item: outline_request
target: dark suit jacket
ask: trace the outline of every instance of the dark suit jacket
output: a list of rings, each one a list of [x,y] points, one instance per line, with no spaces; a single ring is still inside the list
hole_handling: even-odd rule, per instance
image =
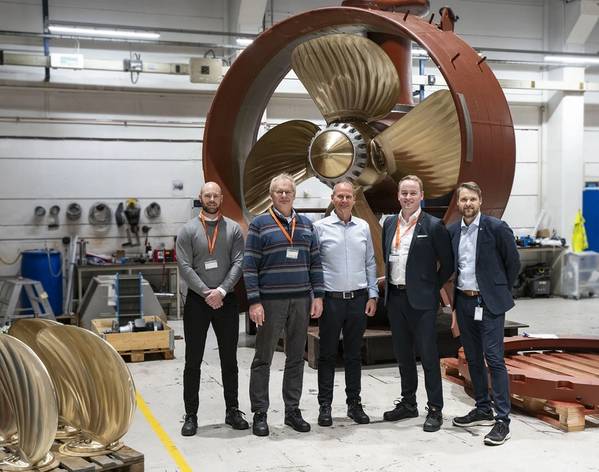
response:
[[[415,226],[406,265],[406,284],[408,300],[412,307],[419,310],[429,310],[438,308],[441,288],[454,271],[454,262],[449,233],[441,220],[422,211]],[[388,284],[390,280],[390,270],[389,257],[396,231],[398,215],[393,215],[385,220],[383,227],[383,246],[385,266],[385,304],[388,298]]]
[[[514,306],[511,290],[520,270],[520,261],[513,233],[509,226],[504,222],[494,217],[481,214],[476,251],[476,279],[486,308],[492,313],[498,315],[504,313]],[[457,284],[459,250],[459,244],[461,236],[461,220],[449,226],[455,260],[456,288]]]

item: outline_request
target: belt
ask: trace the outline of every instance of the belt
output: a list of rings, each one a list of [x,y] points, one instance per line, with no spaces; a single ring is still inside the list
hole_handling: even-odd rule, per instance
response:
[[[404,284],[397,285],[389,283],[389,287],[390,289],[399,290],[406,290],[406,285]]]
[[[359,296],[366,295],[367,293],[367,289],[358,289],[360,290],[341,292],[325,291],[325,295],[332,298],[348,300],[353,299]]]
[[[472,290],[462,290],[458,289],[460,293],[468,297],[477,297],[480,295],[480,291]]]

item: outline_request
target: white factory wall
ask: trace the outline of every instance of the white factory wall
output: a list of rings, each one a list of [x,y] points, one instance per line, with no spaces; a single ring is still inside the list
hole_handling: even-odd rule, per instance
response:
[[[104,231],[99,231],[87,223],[87,211],[94,202],[105,201],[114,211],[118,203],[130,197],[139,198],[142,208],[154,200],[162,206],[162,216],[153,223],[142,214],[141,224],[151,225],[150,241],[154,247],[163,242],[169,248],[177,230],[192,214],[192,201],[203,181],[201,157],[203,126],[215,86],[190,85],[187,77],[142,74],[137,86],[131,85],[129,74],[52,70],[52,81],[67,83],[172,88],[194,92],[189,94],[160,92],[143,94],[124,92],[35,90],[26,88],[0,87],[0,257],[6,261],[13,260],[20,250],[47,246],[61,249],[63,236],[78,236],[89,240],[88,251],[111,254],[125,239],[125,230],[114,225]],[[59,19],[214,30],[227,29],[228,2],[179,0],[167,2],[134,0],[97,2],[68,0],[50,0],[50,15]],[[542,146],[542,93],[534,91],[506,91],[516,128],[517,150],[516,174],[511,198],[504,217],[517,233],[527,233],[534,225],[540,210]],[[543,0],[507,1],[454,1],[449,4],[461,18],[456,30],[471,44],[540,49],[544,47],[544,4]],[[0,1],[0,29],[41,31],[41,9],[39,0],[16,2]],[[274,97],[267,109],[266,120],[270,124],[297,118],[322,120],[310,99],[301,95]],[[317,206],[328,202],[328,189],[312,182],[302,186],[298,195],[302,206]],[[539,79],[542,75],[538,68],[491,64],[499,78]],[[291,13],[323,5],[323,1],[299,2],[274,0],[274,21]],[[0,67],[0,79],[40,81],[44,70]],[[196,52],[165,49],[144,53],[144,58],[165,62],[185,61]],[[54,204],[61,206],[59,229],[49,230],[47,217],[37,222],[33,215],[34,206],[41,205],[47,209]],[[82,44],[80,51],[98,58],[121,59],[130,55],[127,49],[103,50],[100,44]],[[584,139],[599,141],[599,112],[598,108],[587,114],[590,122]],[[78,202],[83,208],[83,217],[78,224],[67,224],[64,212],[70,202]],[[585,143],[587,175],[599,175],[599,159],[593,155],[594,145]],[[297,80],[291,76],[278,90],[295,91],[298,87]],[[0,275],[15,274],[19,266],[0,264]],[[10,50],[40,50],[23,41]],[[63,43],[59,50],[72,52],[77,45]],[[182,191],[172,188],[176,180],[184,184]],[[431,11],[437,11],[442,2],[432,1]]]

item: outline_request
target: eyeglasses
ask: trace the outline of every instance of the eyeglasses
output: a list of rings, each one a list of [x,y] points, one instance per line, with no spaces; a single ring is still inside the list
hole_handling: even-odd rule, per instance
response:
[[[294,195],[295,192],[292,190],[289,191],[285,190],[275,190],[274,193],[275,194],[278,196],[289,195]]]

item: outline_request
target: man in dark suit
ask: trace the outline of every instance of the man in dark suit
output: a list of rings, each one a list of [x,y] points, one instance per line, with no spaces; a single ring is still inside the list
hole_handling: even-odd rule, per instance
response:
[[[506,223],[496,218],[481,213],[482,195],[480,187],[475,182],[465,182],[457,188],[457,205],[463,219],[449,226],[456,265],[456,285],[452,326],[455,335],[459,333],[466,357],[475,395],[476,407],[465,416],[453,418],[454,426],[495,425],[483,440],[486,445],[500,445],[511,437],[509,427],[510,399],[508,377],[504,359],[504,330],[505,312],[514,306],[511,289],[520,270],[520,261],[512,231]],[[492,404],[488,387],[488,375],[485,359],[490,371],[496,417],[493,416]],[[455,331],[455,320],[459,329]]]
[[[391,216],[385,220],[383,230],[383,246],[386,271],[385,286],[385,300],[391,328],[394,350],[399,366],[401,381],[401,401],[397,401],[394,409],[384,413],[385,421],[394,421],[418,416],[416,396],[418,378],[415,356],[415,347],[418,352],[423,366],[428,400],[428,413],[423,427],[424,431],[433,432],[439,430],[443,421],[442,414],[443,402],[441,376],[437,343],[436,320],[441,288],[453,272],[454,264],[449,234],[442,221],[420,210],[420,204],[424,197],[422,182],[417,176],[407,175],[399,181],[398,199],[402,209],[399,215]]]

